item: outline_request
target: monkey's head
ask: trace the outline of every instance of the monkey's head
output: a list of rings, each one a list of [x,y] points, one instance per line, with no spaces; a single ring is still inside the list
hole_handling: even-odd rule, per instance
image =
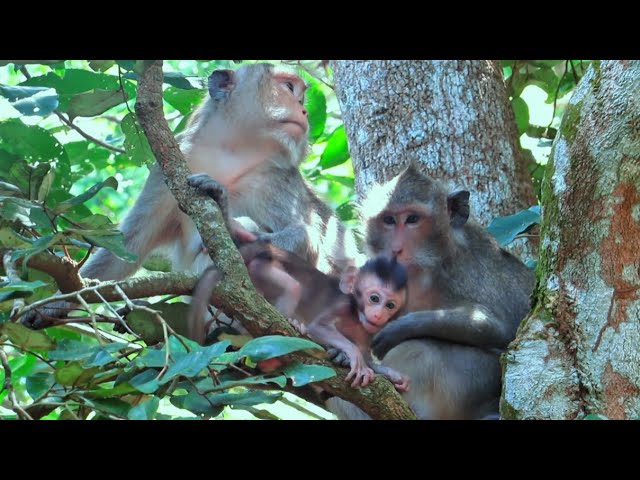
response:
[[[453,253],[454,237],[459,234],[469,217],[469,192],[462,190],[448,194],[444,186],[435,180],[421,173],[415,166],[410,166],[390,181],[373,187],[362,203],[361,212],[366,230],[366,245],[371,255],[385,255],[393,257],[406,266],[428,267],[433,266],[447,256]]]
[[[396,315],[406,302],[408,274],[406,268],[393,258],[378,257],[368,261],[358,270],[354,268],[343,274],[340,283],[340,288],[344,293],[353,294],[358,308],[359,319],[366,331],[371,334],[375,334],[391,319]]]
[[[237,70],[218,70],[213,72],[208,79],[208,89],[214,113],[222,113],[225,124],[230,127],[237,136],[245,141],[254,134],[275,144],[291,153],[298,163],[302,160],[308,147],[308,115],[304,105],[306,85],[302,79],[294,73],[277,69],[272,64],[262,63],[245,65]]]

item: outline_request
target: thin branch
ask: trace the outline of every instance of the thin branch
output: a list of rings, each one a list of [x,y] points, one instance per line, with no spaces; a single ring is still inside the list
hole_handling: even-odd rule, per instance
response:
[[[550,128],[555,116],[556,112],[558,96],[561,84],[565,77],[568,71],[568,66],[569,60],[565,60],[565,70],[563,74],[558,83],[558,85],[554,96],[553,109],[551,119],[547,127],[548,128]]]
[[[0,348],[0,362],[3,366],[5,377],[3,389],[7,390],[10,407],[17,415],[20,419],[27,420],[34,420],[20,405],[16,397],[14,389],[11,380],[12,372],[4,349]]]
[[[6,251],[3,256],[3,266],[7,277],[10,282],[18,282],[22,280],[17,271],[15,264],[11,259],[11,251]],[[10,318],[14,315],[19,311],[24,308],[25,303],[23,298],[15,298],[12,307],[10,314]]]

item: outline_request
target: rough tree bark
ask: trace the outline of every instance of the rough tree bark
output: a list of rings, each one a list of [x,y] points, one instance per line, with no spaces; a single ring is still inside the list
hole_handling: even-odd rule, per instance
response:
[[[541,250],[535,308],[530,317],[523,322],[510,352],[502,359],[505,368],[501,413],[505,418],[574,419],[590,414],[601,414],[614,420],[640,417],[640,228],[640,61],[604,61],[594,63],[581,81],[571,99],[552,149],[543,184],[543,214]]]
[[[347,133],[356,176],[356,191],[360,197],[372,183],[390,179],[411,161],[417,160],[423,165],[426,173],[471,191],[472,215],[486,227],[493,217],[511,214],[536,204],[530,178],[518,146],[517,130],[512,110],[507,100],[501,69],[496,61],[395,61],[333,61],[334,81]],[[527,247],[524,239],[510,249],[520,255],[534,253],[535,246]]]

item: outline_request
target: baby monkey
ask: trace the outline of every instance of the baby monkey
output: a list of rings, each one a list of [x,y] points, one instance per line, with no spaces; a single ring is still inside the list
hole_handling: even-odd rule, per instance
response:
[[[409,385],[408,377],[375,362],[370,352],[371,337],[376,333],[401,310],[406,301],[407,270],[394,259],[379,257],[369,260],[360,269],[350,268],[339,278],[324,274],[295,254],[284,250],[246,231],[237,221],[228,219],[224,206],[224,189],[214,180],[204,175],[196,175],[189,178],[189,183],[218,202],[225,217],[232,237],[238,246],[252,281],[259,292],[286,317],[291,319],[292,325],[318,343],[339,349],[345,353],[349,359],[350,371],[346,378],[354,387],[367,386],[374,378],[374,371],[388,378],[400,392],[408,391]],[[188,323],[190,337],[203,344],[205,336],[204,316],[214,288],[222,276],[214,267],[208,267],[203,273],[193,293],[192,306]]]

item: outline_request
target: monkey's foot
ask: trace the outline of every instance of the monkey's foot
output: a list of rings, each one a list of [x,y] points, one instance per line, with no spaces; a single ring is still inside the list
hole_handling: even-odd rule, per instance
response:
[[[360,362],[354,362],[356,365],[354,365],[349,373],[345,378],[346,381],[349,381],[353,379],[351,386],[354,388],[365,387],[374,380],[375,376],[375,372],[371,368],[367,367],[361,367],[357,365]]]
[[[306,335],[308,330],[307,329],[303,322],[296,320],[298,319],[292,318],[288,318],[289,323],[302,335]]]
[[[339,366],[347,368],[350,367],[350,360],[347,354],[343,351],[339,349],[332,347],[328,347],[327,352],[329,359],[335,364]]]
[[[69,312],[75,309],[75,305],[65,301],[57,301],[29,312],[22,316],[21,323],[28,328],[36,330],[46,328],[57,324],[60,319],[67,317]]]

